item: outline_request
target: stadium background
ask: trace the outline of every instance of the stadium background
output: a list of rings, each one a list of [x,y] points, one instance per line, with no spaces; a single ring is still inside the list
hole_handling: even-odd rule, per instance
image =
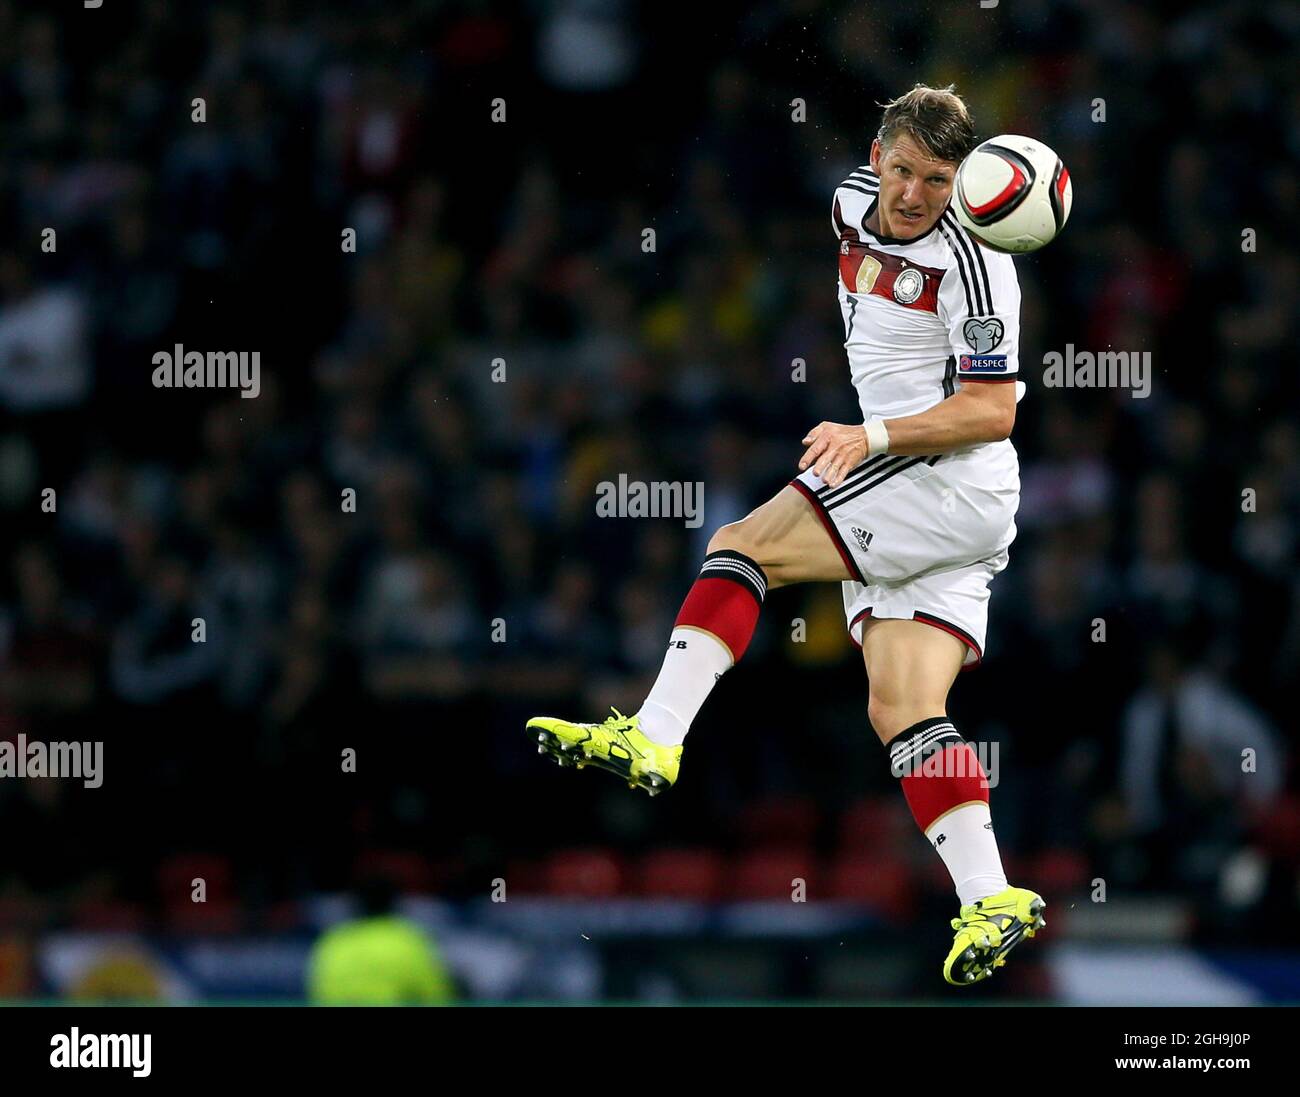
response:
[[[0,524],[0,737],[105,742],[103,788],[54,779],[0,780],[0,998],[300,999],[306,950],[364,880],[385,874],[440,946],[467,1000],[946,1000],[938,972],[956,905],[943,867],[915,830],[865,718],[865,681],[832,586],[775,592],[750,653],[713,696],[692,733],[679,787],[653,802],[598,774],[562,772],[536,756],[521,727],[535,713],[592,714],[642,698],[710,531],[768,497],[792,472],[809,425],[858,415],[841,349],[828,195],[847,170],[866,160],[880,102],[918,82],[957,83],[982,134],[1028,132],[1059,150],[1076,184],[1073,217],[1061,240],[1018,263],[1023,290],[1020,535],[994,591],[986,664],[958,682],[951,711],[968,738],[998,742],[1002,773],[992,804],[1012,877],[1048,895],[1048,933],[967,1000],[1244,1001],[1300,999],[1300,827],[1293,689],[1300,658],[1300,438],[1295,419],[1300,25],[1291,6],[1018,0],[889,6],[773,0],[737,10],[597,0],[485,3],[107,2],[100,11],[0,3]],[[151,355],[174,346],[261,351],[261,395],[153,389]],[[1067,346],[1152,352],[1153,394],[1044,387],[1034,362]],[[596,518],[595,484],[618,478],[704,482],[704,522]],[[1152,742],[1168,746],[1167,766],[1143,766]]]

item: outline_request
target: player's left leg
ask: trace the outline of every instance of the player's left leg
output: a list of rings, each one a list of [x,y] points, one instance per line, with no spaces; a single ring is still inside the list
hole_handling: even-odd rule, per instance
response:
[[[639,711],[628,718],[617,711],[602,723],[578,723],[555,717],[533,717],[525,727],[537,739],[539,752],[551,755],[560,765],[595,766],[612,771],[654,795],[675,783],[688,728],[719,679],[742,657],[755,630],[766,591],[774,587],[809,581],[843,581],[851,577],[846,555],[807,496],[789,485],[741,520],[724,526],[714,532],[700,573],[678,613],[660,673]]]
[[[957,937],[944,965],[944,978],[959,986],[988,977],[1024,935],[1031,937],[1042,924],[1043,900],[1034,891],[1008,886],[993,828],[989,805],[989,780],[977,755],[946,716],[947,695],[967,656],[967,644],[950,632],[917,620],[875,619],[864,622],[862,651],[870,686],[868,717],[888,752],[892,772],[899,780],[915,821],[941,857],[952,878],[961,905],[960,916],[952,922]]]

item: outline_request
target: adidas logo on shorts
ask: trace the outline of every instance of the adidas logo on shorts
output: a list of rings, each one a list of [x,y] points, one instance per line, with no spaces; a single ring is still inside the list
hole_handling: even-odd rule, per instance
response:
[[[855,526],[851,526],[850,530],[862,551],[866,552],[868,549],[874,534],[861,529]]]

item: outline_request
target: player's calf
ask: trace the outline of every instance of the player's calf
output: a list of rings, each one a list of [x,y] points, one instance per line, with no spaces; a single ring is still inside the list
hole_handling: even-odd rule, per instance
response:
[[[659,677],[638,714],[628,717],[616,714],[601,724],[569,722],[555,717],[536,717],[526,727],[537,738],[539,752],[551,755],[559,764],[580,767],[590,764],[611,771],[654,795],[676,782],[685,734],[718,679],[743,655],[753,635],[766,589],[766,577],[760,565],[736,550],[722,549],[710,551],[678,614]]]
[[[981,980],[1003,965],[1009,951],[1045,924],[1041,914],[1046,904],[1038,893],[1008,886],[993,828],[989,806],[989,780],[975,751],[945,715],[923,719],[892,738],[887,745],[892,774],[898,778],[913,817],[948,869],[961,904],[959,916],[951,924],[957,935],[943,967],[945,980],[958,986]]]
[[[947,866],[963,906],[1005,889],[1007,883],[991,821],[988,778],[974,749],[962,738],[949,718],[940,716],[923,720],[895,736],[887,745],[891,771],[898,780],[916,823]]]
[[[761,565],[743,553],[729,548],[711,549],[676,618],[658,678],[638,713],[644,733],[653,741],[668,745],[683,743],[690,726],[717,681],[742,657],[752,638],[767,589],[767,576]]]
[[[591,764],[611,770],[654,793],[675,782],[682,744],[691,724],[719,679],[743,656],[751,641],[774,571],[784,583],[817,579],[836,581],[848,578],[847,568],[810,505],[793,488],[787,488],[739,522],[722,527],[712,537],[702,566],[677,615],[658,678],[640,710],[632,717],[617,716],[600,724],[571,723],[552,717],[536,718],[527,725],[541,749],[563,764]]]

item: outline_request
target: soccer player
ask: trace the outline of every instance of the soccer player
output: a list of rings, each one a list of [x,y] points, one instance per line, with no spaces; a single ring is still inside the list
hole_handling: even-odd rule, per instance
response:
[[[637,713],[590,725],[541,716],[527,723],[543,751],[564,765],[605,767],[654,795],[676,781],[687,730],[718,679],[745,654],[768,588],[803,582],[842,582],[848,631],[862,652],[869,683],[868,714],[915,820],[951,874],[961,907],[943,977],[957,986],[979,981],[1004,964],[1009,950],[1043,926],[1044,900],[1033,891],[1008,885],[992,826],[987,778],[974,751],[946,715],[946,698],[959,670],[975,668],[982,657],[990,582],[1007,564],[1019,496],[1018,458],[1009,438],[1023,386],[1017,381],[1020,291],[1011,256],[986,249],[959,225],[949,207],[956,168],[977,142],[965,102],[949,89],[919,85],[886,105],[869,160],[836,188],[831,220],[838,245],[838,291],[850,369],[864,421],[856,424],[821,422],[805,435],[800,476],[742,520],[718,529],[676,620],[659,677]]]

